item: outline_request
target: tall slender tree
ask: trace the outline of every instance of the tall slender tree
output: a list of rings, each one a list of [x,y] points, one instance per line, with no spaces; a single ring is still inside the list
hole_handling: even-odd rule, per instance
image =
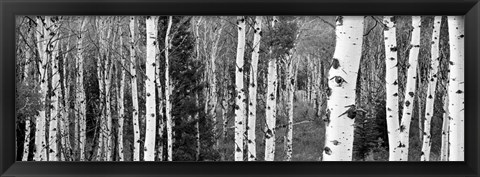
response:
[[[429,74],[427,80],[428,83],[427,94],[424,126],[422,151],[421,156],[421,161],[430,161],[431,139],[431,122],[434,112],[434,104],[436,92],[437,80],[438,79],[437,75],[439,64],[440,57],[439,56],[439,40],[440,36],[441,16],[434,16],[434,20],[431,45],[431,58],[429,70]]]
[[[120,57],[119,56],[120,61],[117,66],[119,67],[116,67],[120,70],[119,87],[117,93],[118,105],[117,103],[118,119],[118,133],[117,137],[118,141],[118,155],[119,153],[118,160],[120,161],[124,161],[124,147],[123,142],[124,123],[125,109],[124,105],[125,91],[125,68],[125,59],[123,53],[123,31],[121,25],[119,28],[119,37],[120,45],[119,49]],[[121,21],[119,17],[118,24],[121,24]]]
[[[400,152],[400,156],[399,161],[408,161],[409,139],[410,125],[412,117],[413,109],[413,103],[415,96],[417,73],[417,68],[418,60],[420,45],[420,40],[421,16],[412,16],[412,28],[413,26],[411,41],[411,47],[409,53],[409,59],[407,65],[407,76],[405,93],[405,97],[403,105],[403,111],[399,129],[400,137],[400,142],[398,145],[398,149]]]
[[[465,82],[464,75],[464,35],[464,16],[448,16],[448,27],[450,47],[450,66],[448,90],[448,96],[449,128],[449,140],[450,144],[449,151],[449,161],[464,161],[464,102],[465,98],[464,82]]]
[[[237,29],[238,33],[237,38],[236,63],[235,76],[235,88],[236,92],[235,103],[235,136],[234,134],[235,141],[234,145],[235,149],[234,157],[235,161],[243,161],[244,159],[243,155],[244,151],[243,149],[244,137],[245,129],[244,131],[244,126],[246,118],[246,97],[244,85],[244,63],[245,41],[245,30],[246,32],[245,17],[243,16],[237,16]]]
[[[171,99],[172,91],[172,85],[170,75],[170,67],[169,54],[169,50],[171,50],[171,36],[170,32],[172,25],[172,16],[168,16],[168,22],[166,34],[165,39],[165,93],[166,115],[166,119],[167,141],[167,161],[172,161],[173,155],[172,143],[173,139],[172,124],[172,97]]]
[[[84,87],[84,57],[83,59],[84,47],[85,49],[83,42],[86,31],[85,30],[87,22],[87,17],[83,17],[80,26],[80,32],[78,33],[76,46],[77,50],[76,57],[76,66],[78,69],[78,74],[76,78],[77,86],[77,91],[75,92],[76,96],[76,105],[78,105],[78,117],[75,119],[79,119],[81,123],[79,125],[79,134],[80,134],[79,138],[78,143],[80,154],[80,159],[81,161],[85,160],[85,154],[86,132],[86,123],[85,125],[86,117],[86,98],[85,94],[86,94]]]
[[[396,21],[394,16],[384,16],[383,21],[385,25],[384,32],[385,49],[386,77],[385,79],[386,83],[386,116],[388,133],[389,149],[389,161],[395,161],[400,159],[400,152],[398,149],[398,145],[400,142],[400,138],[399,134],[400,130],[399,124],[398,85],[398,67],[397,52],[398,50],[396,36]]]
[[[329,79],[328,83],[329,89],[329,95],[327,112],[328,116],[326,125],[325,142],[325,146],[323,152],[323,161],[352,161],[352,155],[354,132],[354,121],[356,116],[357,108],[355,104],[356,82],[362,49],[364,18],[363,16],[338,16],[336,20],[336,42],[335,51],[333,57],[333,62],[329,72]]]
[[[265,161],[273,161],[275,153],[275,128],[276,124],[277,102],[277,89],[278,85],[277,82],[278,80],[277,75],[278,75],[277,70],[277,58],[269,58],[268,64],[267,79],[266,111],[265,138]],[[271,22],[271,26],[274,31],[275,25],[278,21],[278,17],[274,16]],[[271,47],[269,50],[269,56],[272,57],[273,55],[273,50]]]
[[[132,109],[132,118],[133,124],[134,138],[133,161],[139,161],[140,159],[140,136],[139,119],[138,112],[139,108],[138,97],[137,72],[137,68],[136,70],[137,64],[136,48],[135,37],[135,29],[136,17],[131,15],[129,24],[130,32],[130,67],[131,81]]]
[[[39,53],[39,76],[40,88],[37,90],[42,97],[40,100],[41,102],[40,104],[42,108],[39,111],[38,116],[36,116],[36,121],[35,144],[35,154],[34,161],[47,161],[47,154],[46,147],[47,149],[46,139],[45,134],[46,136],[46,124],[47,116],[46,111],[49,107],[46,103],[46,98],[48,89],[47,76],[47,68],[49,59],[47,53],[49,52],[47,46],[49,45],[50,37],[49,32],[47,29],[50,23],[50,17],[46,15],[44,19],[37,15],[36,21],[37,27],[36,31],[37,45],[37,49]]]
[[[155,156],[154,153],[155,153],[156,119],[156,98],[155,77],[157,49],[157,35],[158,31],[157,27],[158,23],[158,16],[147,16],[146,21],[146,25],[147,43],[146,72],[147,77],[146,82],[146,123],[144,155],[144,161],[153,161]]]
[[[256,16],[254,23],[254,35],[252,57],[250,70],[249,91],[249,105],[248,112],[249,110],[248,119],[247,133],[248,153],[248,161],[254,161],[257,159],[255,138],[256,122],[257,116],[256,118],[257,96],[257,87],[258,83],[257,76],[258,64],[260,48],[260,44],[262,31],[261,27],[262,23],[262,16]]]

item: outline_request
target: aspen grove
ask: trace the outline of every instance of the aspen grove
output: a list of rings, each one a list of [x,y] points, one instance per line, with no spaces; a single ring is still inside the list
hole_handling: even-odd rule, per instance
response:
[[[16,156],[18,161],[464,161],[464,59],[464,16],[16,16]]]

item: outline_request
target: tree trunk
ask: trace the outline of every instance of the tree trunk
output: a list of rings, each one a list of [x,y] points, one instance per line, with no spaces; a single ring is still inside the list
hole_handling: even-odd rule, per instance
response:
[[[107,43],[112,35],[112,39],[111,44],[115,44],[116,35],[117,34],[113,32],[113,28],[114,20],[112,19],[110,20],[109,29],[110,29],[105,40],[105,46],[107,50],[106,55],[107,56],[106,61],[107,62],[105,66],[109,67],[105,71],[105,81],[106,89],[105,87],[106,99],[105,105],[106,107],[106,125],[104,130],[105,134],[104,141],[105,139],[106,147],[106,155],[105,153],[107,162],[108,161],[112,161],[113,157],[113,136],[112,131],[113,133],[112,114],[111,105],[112,93],[112,89],[113,69],[114,63],[112,55],[113,53],[111,48],[106,46],[110,45]]]
[[[386,26],[384,29],[385,53],[386,69],[386,106],[387,124],[389,144],[389,161],[396,161],[400,159],[400,152],[398,149],[398,144],[400,143],[399,128],[399,118],[398,83],[398,65],[397,54],[396,27],[395,16],[385,16],[383,21]]]
[[[413,107],[413,103],[415,96],[417,73],[417,68],[419,52],[420,44],[420,38],[421,16],[412,16],[412,25],[413,29],[411,37],[411,47],[409,53],[409,59],[407,65],[407,75],[404,104],[403,109],[402,118],[400,124],[399,130],[400,136],[400,143],[398,144],[398,148],[400,155],[399,161],[408,161],[409,139],[409,135],[410,125],[412,117]]]
[[[449,161],[464,161],[464,90],[464,16],[448,16],[448,26],[450,46],[450,67],[448,91],[448,97],[449,104],[448,108],[449,116],[449,140],[450,144],[449,151]]]
[[[249,108],[247,132],[248,152],[248,161],[256,161],[257,157],[256,152],[255,134],[256,126],[256,118],[257,96],[257,72],[259,55],[260,49],[261,31],[262,17],[256,15],[254,25],[254,35],[252,56],[250,71],[249,98]]]
[[[48,89],[47,78],[47,67],[48,63],[47,46],[50,39],[46,34],[50,33],[46,30],[47,22],[48,24],[51,18],[47,16],[43,20],[39,15],[36,20],[37,22],[37,31],[36,35],[37,41],[37,47],[39,54],[40,61],[39,65],[39,76],[40,88],[38,89],[39,95],[43,96],[40,100],[42,108],[39,111],[39,113],[36,117],[35,147],[36,147],[34,161],[47,161],[47,155],[46,146],[47,148],[46,139],[46,121],[47,117],[46,110],[50,107],[46,105],[46,97]]]
[[[439,65],[439,44],[441,20],[441,16],[435,16],[434,19],[432,38],[431,54],[430,69],[429,75],[427,79],[428,84],[426,105],[425,110],[425,120],[424,125],[423,140],[421,160],[424,161],[429,161],[431,146],[431,122],[434,112],[434,103],[436,94],[437,76],[438,69]]]
[[[117,91],[118,97],[117,95],[118,101],[118,109],[117,107],[118,115],[118,151],[119,157],[118,161],[124,161],[124,150],[123,141],[124,135],[123,137],[124,125],[124,118],[125,110],[124,106],[125,92],[125,69],[124,71],[125,64],[125,60],[123,57],[123,40],[122,29],[123,28],[119,27],[120,41],[120,60],[119,67],[117,67],[120,71],[120,82],[118,82],[120,85],[119,91]],[[119,25],[121,21],[119,19]]]
[[[135,38],[135,20],[136,22],[135,16],[131,16],[130,18],[130,22],[129,26],[130,30],[130,63],[131,84],[132,90],[131,88],[132,102],[132,116],[133,120],[134,138],[133,161],[139,161],[140,159],[140,136],[139,119],[138,112],[139,108],[138,97],[137,73],[136,66],[137,65],[136,58],[135,49],[136,51]]]
[[[245,133],[244,126],[246,118],[246,95],[244,89],[244,63],[245,41],[245,16],[238,16],[237,21],[238,39],[236,55],[235,86],[237,96],[235,98],[235,137],[234,135],[235,143],[235,151],[234,155],[235,161],[244,161],[243,152],[244,152],[243,148],[244,138],[245,140],[244,133]]]
[[[293,56],[289,56],[289,61],[287,75],[287,86],[288,98],[287,103],[288,117],[286,141],[286,147],[285,152],[286,154],[285,161],[291,161],[292,157],[293,149],[293,126],[294,100],[294,96],[296,81],[295,73],[294,68],[295,61]]]
[[[336,45],[333,57],[333,63],[329,73],[330,78],[328,82],[331,92],[327,103],[328,105],[329,119],[326,124],[325,143],[325,147],[323,153],[323,161],[352,161],[352,156],[354,133],[354,122],[357,110],[356,111],[355,100],[357,76],[360,60],[362,48],[363,36],[364,16],[338,16],[336,26]]]
[[[105,112],[106,108],[105,103],[105,78],[104,80],[105,75],[106,65],[106,61],[104,57],[105,53],[105,42],[103,42],[104,31],[105,26],[104,23],[106,22],[99,17],[97,17],[98,19],[96,22],[99,29],[97,29],[98,42],[100,46],[99,49],[99,55],[97,59],[97,75],[99,87],[99,103],[100,111],[98,119],[97,117],[99,129],[98,138],[98,145],[97,149],[96,160],[98,161],[102,160],[104,144],[104,124],[105,120],[104,119],[106,114]],[[81,120],[81,119],[77,121],[81,124]]]
[[[156,120],[156,96],[155,79],[157,43],[157,32],[158,16],[147,16],[146,23],[146,28],[147,40],[146,49],[147,53],[146,60],[146,73],[147,77],[145,86],[146,92],[146,123],[144,155],[144,161],[154,161],[155,154]]]
[[[58,119],[61,111],[59,105],[60,104],[59,100],[61,93],[59,69],[58,60],[58,33],[57,28],[58,30],[58,24],[54,23],[58,20],[58,17],[52,17],[52,22],[48,28],[51,39],[49,46],[48,44],[50,58],[52,73],[52,88],[51,93],[50,104],[52,107],[50,110],[49,133],[49,152],[48,150],[49,157],[49,161],[59,161],[58,145],[57,147],[58,141],[57,137],[58,135]]]
[[[84,161],[85,159],[86,128],[86,122],[85,124],[86,116],[86,93],[84,87],[84,63],[83,54],[84,50],[83,41],[84,34],[87,21],[86,17],[82,18],[80,33],[77,37],[77,50],[76,57],[78,72],[77,77],[77,83],[76,100],[77,98],[76,104],[78,107],[76,120],[79,120],[80,124],[78,124],[79,128],[79,133],[80,135],[77,143],[79,147],[80,155],[80,161]]]
[[[268,74],[267,78],[268,82],[267,89],[267,95],[266,116],[266,120],[265,137],[266,135],[265,144],[265,161],[274,161],[275,145],[275,135],[276,117],[277,107],[276,103],[277,99],[277,65],[275,59],[270,58],[268,66]]]
[[[441,161],[448,161],[449,159],[449,145],[450,147],[449,138],[449,121],[450,121],[449,117],[449,113],[448,109],[449,103],[448,98],[449,98],[447,94],[445,94],[444,97],[443,110],[444,108],[443,119],[442,127],[441,144]]]
[[[171,97],[172,91],[172,86],[170,76],[169,51],[171,48],[170,32],[172,24],[172,16],[168,16],[168,24],[165,39],[165,92],[166,114],[166,118],[167,140],[167,161],[172,161],[173,154],[172,145],[173,136],[172,127],[172,101]]]
[[[265,137],[265,161],[274,161],[275,145],[275,126],[276,122],[277,102],[277,66],[275,58],[270,58],[268,63],[267,78],[266,112]],[[275,25],[278,20],[275,15],[271,23],[272,29],[274,29]],[[273,50],[270,47],[269,52],[269,56],[272,57]]]

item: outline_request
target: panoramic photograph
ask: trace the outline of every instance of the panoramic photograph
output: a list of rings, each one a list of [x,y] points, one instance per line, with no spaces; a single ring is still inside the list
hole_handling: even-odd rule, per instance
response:
[[[464,37],[464,16],[24,16],[18,15],[15,19],[16,56],[15,63],[16,161],[281,161],[381,161],[464,161]]]

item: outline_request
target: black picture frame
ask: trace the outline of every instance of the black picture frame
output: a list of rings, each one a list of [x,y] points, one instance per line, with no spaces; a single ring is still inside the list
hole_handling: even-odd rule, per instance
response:
[[[99,0],[0,0],[0,55],[0,106],[0,176],[7,176],[189,176],[479,176],[480,138],[479,103],[478,86],[480,73],[479,56],[480,10],[480,4],[478,0],[227,0]],[[465,145],[466,149],[465,162],[25,162],[15,161],[15,56],[14,31],[15,15],[465,15],[465,75],[466,79],[465,118]]]

